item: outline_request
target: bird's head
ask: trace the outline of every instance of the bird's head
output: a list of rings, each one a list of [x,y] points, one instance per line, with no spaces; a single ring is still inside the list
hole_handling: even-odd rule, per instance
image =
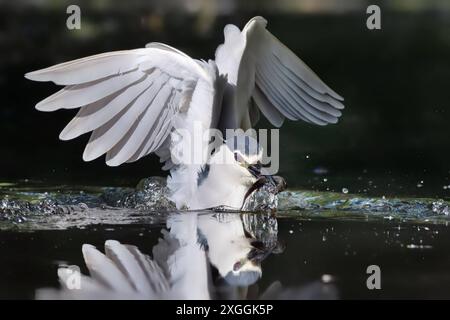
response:
[[[239,170],[243,178],[242,180],[248,189],[244,197],[244,201],[255,191],[259,189],[264,185],[269,184],[273,186],[272,191],[275,194],[282,191],[286,188],[286,181],[281,177],[266,174],[263,162],[263,151],[256,139],[248,135],[237,135],[227,141],[228,148],[233,154],[234,164]]]
[[[247,189],[256,182],[261,175],[261,168],[262,150],[255,139],[247,135],[236,135],[226,140],[224,144],[220,145],[211,157],[209,164],[215,169],[216,174],[220,175],[221,182],[230,185],[243,186]]]
[[[231,164],[241,173],[242,181],[246,186],[250,186],[256,182],[260,178],[261,174],[262,149],[259,145],[256,139],[248,135],[236,135],[226,140],[226,147],[232,154]]]
[[[229,206],[235,208],[242,208],[247,197],[255,191],[269,182],[280,187],[273,187],[273,193],[277,193],[284,188],[284,180],[281,179],[275,180],[272,176],[264,174],[264,168],[262,163],[263,157],[263,151],[256,139],[249,135],[243,134],[237,134],[227,138],[227,140],[215,150],[210,159],[208,165],[207,170],[202,170],[199,174],[199,186],[205,190],[212,190],[216,191],[207,198],[211,200],[211,204]]]
[[[261,263],[272,253],[278,253],[283,251],[281,245],[277,241],[277,246],[268,246],[261,241],[254,238],[241,238],[234,241],[227,246],[227,251],[221,257],[220,261],[221,263],[216,266],[223,279],[230,285],[235,286],[248,286],[256,282],[262,275],[262,270]]]

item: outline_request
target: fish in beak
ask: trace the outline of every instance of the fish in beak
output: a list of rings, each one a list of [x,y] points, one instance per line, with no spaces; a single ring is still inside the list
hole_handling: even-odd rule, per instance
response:
[[[254,166],[249,166],[249,170],[252,174],[257,179],[253,185],[249,188],[244,197],[244,203],[251,194],[256,191],[260,189],[264,186],[267,186],[269,191],[274,194],[277,194],[285,190],[287,186],[285,179],[279,176],[262,175],[259,169]]]

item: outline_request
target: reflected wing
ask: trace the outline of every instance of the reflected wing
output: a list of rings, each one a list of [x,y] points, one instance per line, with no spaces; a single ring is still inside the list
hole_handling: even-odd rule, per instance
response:
[[[81,273],[74,274],[70,269],[64,268],[58,268],[58,275],[61,285],[61,290],[51,289],[46,288],[38,290],[36,295],[37,299],[154,299],[163,298],[169,292],[170,286],[169,282],[160,266],[148,256],[142,253],[134,246],[124,245],[114,240],[109,240],[105,242],[105,254],[99,251],[93,246],[85,244],[82,249],[84,260],[89,271],[89,276],[82,275]],[[79,277],[78,289],[70,286],[76,284],[75,277]]]
[[[92,134],[83,155],[84,161],[90,161],[106,153],[106,163],[112,167],[127,162],[135,161],[152,152],[157,152],[164,161],[168,160],[170,140],[169,136],[176,122],[191,109],[195,95],[201,95],[206,98],[201,105],[197,103],[195,108],[202,108],[204,126],[211,127],[213,119],[213,106],[217,69],[214,63],[195,61],[185,54],[169,46],[157,43],[150,43],[146,48],[100,54],[64,63],[26,74],[26,78],[38,81],[50,81],[66,87],[36,105],[37,109],[43,111],[54,111],[60,109],[80,108],[79,112],[60,134],[60,139],[68,141],[92,130]]]
[[[209,288],[209,269],[205,252],[198,243],[197,214],[172,215],[168,219],[168,227],[172,230],[162,230],[163,237],[153,248],[153,259],[143,253],[135,246],[123,244],[115,240],[106,240],[104,254],[91,245],[85,244],[82,248],[84,261],[89,272],[89,276],[84,275],[72,268],[62,267],[58,269],[58,277],[61,284],[61,289],[42,288],[37,290],[36,299],[180,299],[210,299]]]
[[[299,58],[266,29],[266,21],[260,17],[255,17],[249,21],[241,33],[237,27],[229,25],[225,29],[225,43],[219,47],[216,53],[216,58],[220,72],[228,74],[228,78],[236,83],[238,104],[251,106],[247,101],[253,100],[267,119],[274,125],[278,127],[282,125],[285,117],[291,120],[303,120],[310,123],[321,125],[337,122],[343,108],[343,98],[331,89]]]

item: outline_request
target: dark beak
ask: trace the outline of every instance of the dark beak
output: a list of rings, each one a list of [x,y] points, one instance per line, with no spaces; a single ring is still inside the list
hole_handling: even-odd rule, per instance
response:
[[[254,248],[252,248],[247,257],[248,260],[255,264],[260,264],[269,254],[270,256],[270,251],[268,250],[262,250]]]
[[[253,247],[248,254],[246,258],[256,264],[260,263],[265,259],[274,251],[275,247],[266,247],[262,241],[256,240],[251,242],[252,247]]]

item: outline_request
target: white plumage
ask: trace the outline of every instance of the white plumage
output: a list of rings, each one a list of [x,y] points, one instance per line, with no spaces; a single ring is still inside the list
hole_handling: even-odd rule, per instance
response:
[[[202,155],[200,164],[187,161],[174,163],[173,154],[177,130],[184,129],[194,133],[194,125],[199,124],[203,131],[216,128],[223,131],[227,129],[250,129],[258,120],[260,111],[275,127],[280,127],[285,118],[323,125],[337,122],[343,108],[342,98],[321,81],[310,68],[266,29],[266,20],[261,17],[255,17],[248,22],[241,32],[235,25],[227,25],[224,30],[225,42],[217,48],[215,60],[207,62],[193,59],[170,46],[158,43],[150,43],[145,48],[105,53],[60,64],[25,74],[26,78],[38,81],[50,81],[66,87],[36,105],[37,110],[46,111],[80,108],[77,115],[61,132],[60,139],[69,140],[93,131],[83,154],[83,160],[89,161],[106,154],[106,164],[113,166],[135,161],[151,153],[156,153],[165,164],[163,168],[172,170],[168,182],[177,207],[195,209],[224,205],[240,209],[246,192],[258,178],[243,168],[253,164],[247,160],[259,161],[259,157],[247,157],[222,167],[211,166],[205,174],[205,165],[209,165],[210,155]],[[236,151],[224,144],[218,150],[223,153]],[[200,177],[208,187],[201,191]],[[203,150],[207,150],[208,141],[203,141]],[[182,144],[193,144],[192,141],[182,140]],[[197,143],[201,140],[199,136],[194,136]]]
[[[36,299],[211,299],[216,293],[216,288],[213,283],[211,265],[218,269],[220,275],[231,287],[227,290],[234,292],[237,286],[245,287],[257,281],[262,274],[260,261],[252,261],[248,254],[255,249],[250,242],[257,240],[245,235],[243,223],[239,215],[229,214],[226,220],[209,215],[199,215],[195,213],[175,214],[168,217],[167,227],[171,231],[162,230],[163,236],[152,249],[152,257],[142,253],[136,246],[122,244],[115,240],[105,241],[105,253],[101,252],[91,245],[85,244],[82,248],[84,261],[89,271],[89,276],[80,273],[74,274],[70,268],[62,267],[58,269],[58,274],[61,290],[46,288],[37,290]],[[78,287],[71,287],[71,277],[80,277]]]

